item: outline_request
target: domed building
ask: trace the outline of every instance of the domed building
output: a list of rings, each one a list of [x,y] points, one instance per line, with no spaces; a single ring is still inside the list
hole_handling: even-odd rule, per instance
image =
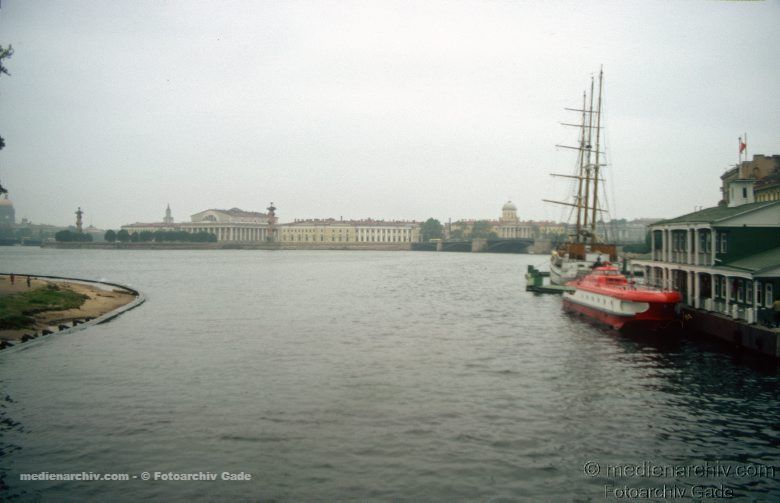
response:
[[[502,215],[498,222],[504,224],[514,224],[519,221],[517,215],[517,209],[516,205],[509,201],[503,205],[502,210]]]
[[[517,206],[509,200],[502,208],[502,213],[495,230],[499,238],[508,239],[529,238],[533,238],[533,226],[528,223],[521,223],[517,215]]]
[[[0,198],[0,225],[6,226],[15,224],[15,210],[12,203],[5,194],[1,200]]]

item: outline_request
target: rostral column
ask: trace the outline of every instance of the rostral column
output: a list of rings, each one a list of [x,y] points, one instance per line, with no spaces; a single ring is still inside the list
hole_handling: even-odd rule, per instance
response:
[[[275,225],[276,221],[275,210],[277,209],[271,201],[269,208],[268,206],[267,210],[268,232],[267,240],[273,242],[275,237]]]

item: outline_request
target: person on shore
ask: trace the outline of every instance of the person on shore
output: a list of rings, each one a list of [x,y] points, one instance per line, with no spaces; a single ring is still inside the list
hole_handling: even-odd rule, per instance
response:
[[[27,275],[26,280],[27,287],[30,288],[31,286],[31,279],[29,275]]]
[[[10,281],[11,285],[14,285],[15,283],[15,276],[12,272],[10,275]]]

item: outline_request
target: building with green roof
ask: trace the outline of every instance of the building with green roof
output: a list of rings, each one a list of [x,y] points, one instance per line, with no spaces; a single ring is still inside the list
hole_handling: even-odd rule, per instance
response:
[[[773,309],[774,301],[780,297],[780,200],[754,202],[752,186],[753,180],[733,180],[730,186],[731,197],[728,204],[704,209],[674,218],[661,221],[651,225],[651,259],[633,261],[645,269],[645,276],[649,284],[679,291],[686,306],[718,314],[750,324],[775,325],[777,315]]]

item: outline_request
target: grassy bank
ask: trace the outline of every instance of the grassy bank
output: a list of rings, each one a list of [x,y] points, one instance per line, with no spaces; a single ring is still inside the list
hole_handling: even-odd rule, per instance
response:
[[[78,308],[89,298],[85,295],[51,285],[24,292],[0,296],[0,329],[22,329],[34,327],[34,314],[46,311],[55,311]]]

